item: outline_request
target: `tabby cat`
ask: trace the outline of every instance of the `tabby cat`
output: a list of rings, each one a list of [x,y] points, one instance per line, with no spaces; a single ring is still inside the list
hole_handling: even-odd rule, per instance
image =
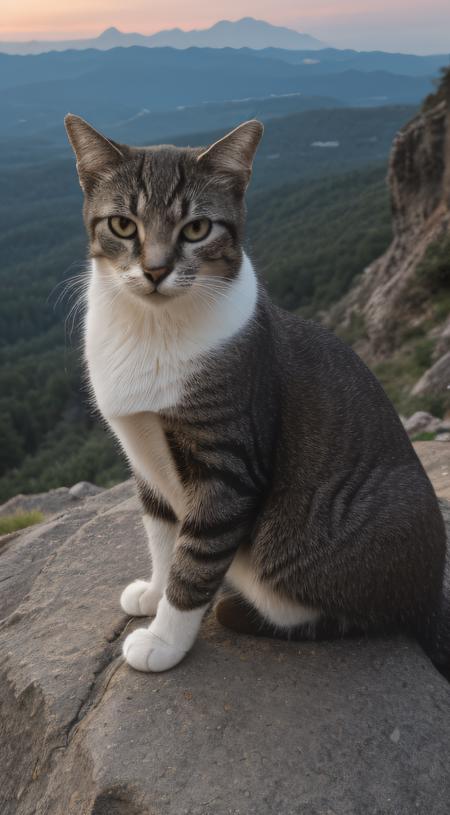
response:
[[[443,588],[446,556],[446,533],[433,489],[394,410],[377,381],[354,352],[326,329],[275,307],[243,250],[245,209],[244,196],[263,127],[258,121],[247,121],[207,148],[129,147],[104,137],[81,118],[68,114],[66,124],[84,194],[84,216],[90,243],[91,272],[85,328],[85,357],[95,401],[124,450],[137,481],[152,560],[152,579],[133,582],[122,591],[121,606],[128,615],[155,616],[149,628],[138,628],[125,639],[123,653],[130,666],[142,671],[163,671],[177,664],[193,645],[203,617],[225,580],[236,592],[222,600],[229,607],[222,616],[239,627],[239,607],[244,628],[251,617],[275,631],[314,637],[324,632],[404,630],[418,637],[434,661],[444,663],[450,654],[450,612]]]

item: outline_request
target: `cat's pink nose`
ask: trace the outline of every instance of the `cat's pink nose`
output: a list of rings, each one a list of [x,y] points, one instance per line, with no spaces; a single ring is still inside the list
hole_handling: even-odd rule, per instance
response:
[[[151,281],[156,286],[171,273],[171,269],[165,265],[160,267],[149,267],[144,269],[144,273],[145,277]]]

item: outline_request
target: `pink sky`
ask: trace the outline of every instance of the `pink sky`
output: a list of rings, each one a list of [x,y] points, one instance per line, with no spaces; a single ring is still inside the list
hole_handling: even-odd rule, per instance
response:
[[[426,4],[421,0],[303,0],[219,0],[207,4],[202,0],[129,0],[72,0],[2,0],[2,12],[0,26],[0,39],[61,39],[94,36],[113,24],[124,31],[137,31],[149,33],[165,28],[178,27],[186,29],[207,27],[220,19],[238,19],[243,16],[252,16],[309,33],[339,47],[376,48],[425,53],[450,51],[450,0],[431,0]]]

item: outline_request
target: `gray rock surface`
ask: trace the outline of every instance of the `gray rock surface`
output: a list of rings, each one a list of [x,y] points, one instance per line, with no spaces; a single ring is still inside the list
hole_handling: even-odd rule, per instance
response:
[[[102,491],[102,488],[95,485],[87,481],[79,481],[69,489],[69,493],[72,499],[84,499],[92,496],[97,494]]]
[[[425,411],[418,411],[403,422],[405,429],[410,436],[423,432],[433,432],[437,431],[441,424],[441,419],[434,417],[429,413]]]
[[[450,388],[450,350],[431,366],[422,376],[415,385],[411,393],[416,396],[427,394],[441,394],[443,397]]]
[[[368,641],[358,640],[319,644],[289,643],[231,635],[209,617],[192,652],[177,668],[165,674],[149,675],[131,671],[119,657],[124,632],[141,623],[125,619],[118,605],[119,590],[132,578],[146,576],[146,546],[132,486],[127,483],[97,495],[59,517],[9,538],[0,550],[1,611],[0,642],[0,813],[9,815],[245,815],[448,815],[450,796],[449,752],[450,736],[450,687],[414,643],[400,638]]]
[[[428,475],[436,493],[439,497],[450,501],[450,445],[439,443],[435,441],[427,441],[415,442],[413,445]]]
[[[44,493],[26,495],[22,494],[15,496],[0,506],[0,516],[8,515],[20,512],[26,512],[34,510],[38,510],[42,512],[47,516],[53,515],[64,511],[71,508],[85,499],[102,492],[103,488],[95,485],[89,482],[84,481],[76,484],[72,488],[64,487],[60,487]]]

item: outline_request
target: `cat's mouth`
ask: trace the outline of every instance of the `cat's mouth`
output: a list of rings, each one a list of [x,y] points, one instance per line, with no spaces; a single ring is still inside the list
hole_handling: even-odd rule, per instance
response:
[[[165,293],[158,290],[159,289],[155,289],[152,291],[148,291],[144,296],[148,299],[153,300],[151,301],[167,300],[168,297],[170,297],[170,294],[165,294]]]
[[[172,289],[168,291],[161,290],[157,287],[152,290],[147,290],[139,293],[141,298],[155,306],[166,305],[171,301],[176,299],[180,296],[180,292]]]
[[[143,284],[134,280],[125,280],[125,288],[135,296],[141,300],[153,303],[162,303],[172,299],[173,293],[172,291],[164,290],[157,286],[152,286],[149,284]]]

